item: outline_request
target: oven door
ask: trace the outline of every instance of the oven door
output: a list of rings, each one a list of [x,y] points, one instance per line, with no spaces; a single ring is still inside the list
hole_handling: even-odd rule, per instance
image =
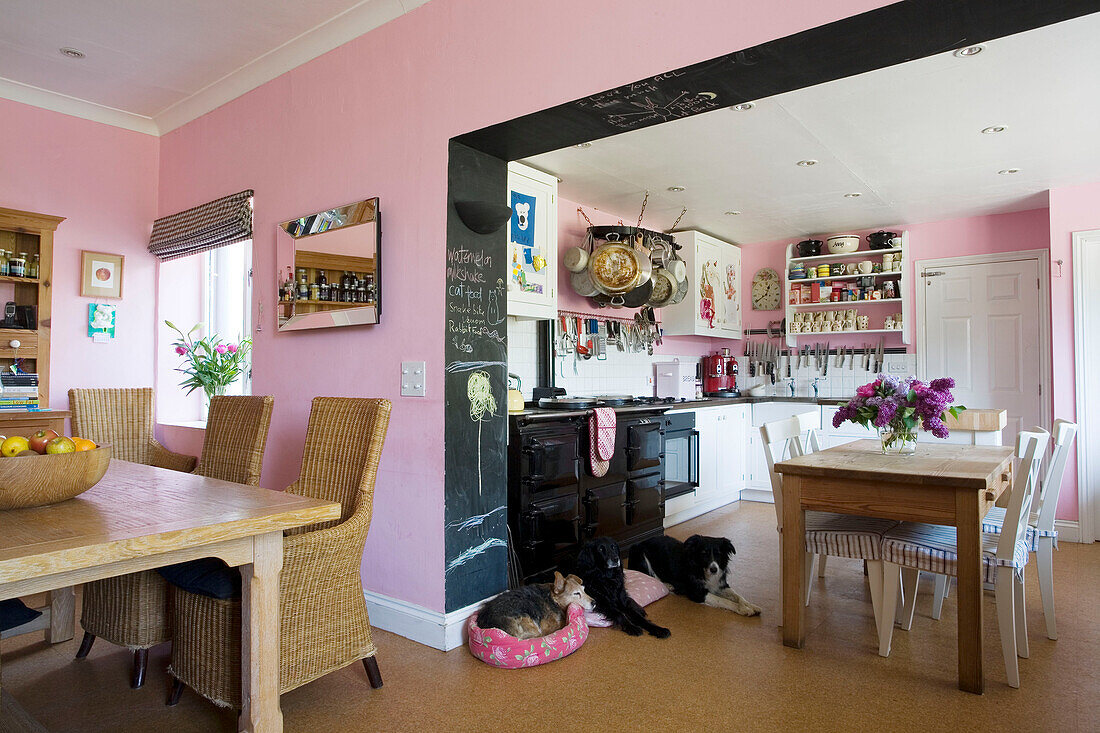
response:
[[[699,432],[695,428],[695,415],[691,412],[666,414],[665,423],[664,454],[663,468],[665,483],[665,500],[692,493],[699,485]]]
[[[579,461],[578,444],[578,435],[576,429],[572,426],[560,432],[545,432],[523,435],[520,462],[520,476],[525,489],[531,494],[538,494],[546,492],[561,493],[560,489],[567,488],[574,491],[578,480],[577,474]]]
[[[626,512],[627,523],[633,527],[663,520],[664,511],[663,484],[660,472],[655,472],[627,480]]]
[[[627,456],[627,470],[632,473],[636,471],[660,467],[663,455],[663,426],[660,420],[646,420],[627,426],[626,452]]]
[[[587,540],[599,536],[613,536],[619,533],[627,526],[625,501],[626,487],[625,482],[617,482],[589,489],[585,493],[584,501],[585,509],[585,522],[582,529],[583,539]]]
[[[518,544],[525,576],[551,568],[555,565],[560,554],[575,547],[579,541],[581,517],[578,496],[574,493],[530,503],[520,517],[521,533]]]

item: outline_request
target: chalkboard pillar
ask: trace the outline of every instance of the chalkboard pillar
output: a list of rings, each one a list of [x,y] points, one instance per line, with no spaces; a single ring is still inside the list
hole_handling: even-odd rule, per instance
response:
[[[456,212],[455,201],[506,202],[507,162],[453,141],[449,145],[449,182],[446,259],[445,376],[445,611],[450,612],[495,594],[507,588],[507,328],[506,323],[507,227],[482,235],[468,229]]]

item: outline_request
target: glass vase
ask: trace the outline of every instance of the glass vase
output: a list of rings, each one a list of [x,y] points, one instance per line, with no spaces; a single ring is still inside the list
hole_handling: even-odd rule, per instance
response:
[[[890,455],[911,455],[915,453],[917,438],[916,432],[912,430],[887,426],[878,428],[882,453]]]

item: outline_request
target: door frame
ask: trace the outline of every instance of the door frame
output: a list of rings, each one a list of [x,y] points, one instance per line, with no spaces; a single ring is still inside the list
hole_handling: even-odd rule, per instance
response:
[[[1088,408],[1090,401],[1088,371],[1085,364],[1085,334],[1090,326],[1100,325],[1100,299],[1093,298],[1091,304],[1085,300],[1084,278],[1081,265],[1083,252],[1086,247],[1100,247],[1100,229],[1072,233],[1072,260],[1074,301],[1073,312],[1075,356],[1075,405],[1078,425],[1076,454],[1077,458],[1078,525],[1081,542],[1088,543],[1096,539],[1094,520],[1094,504],[1097,500],[1090,490],[1100,478],[1096,475],[1100,468],[1100,463],[1091,456],[1094,452],[1089,450],[1090,440],[1095,441],[1100,434],[1100,423]],[[1096,393],[1090,396],[1094,399],[1100,395],[1100,385],[1093,380],[1092,386]]]
[[[923,281],[925,271],[941,267],[976,265],[1029,260],[1036,260],[1039,280],[1039,321],[1040,355],[1039,374],[1041,395],[1040,404],[1040,421],[1043,428],[1049,431],[1053,421],[1052,362],[1052,353],[1049,250],[1041,249],[921,260],[915,262],[914,282]],[[915,311],[916,359],[917,374],[924,380],[927,376],[927,340],[925,310],[925,288],[917,286]]]

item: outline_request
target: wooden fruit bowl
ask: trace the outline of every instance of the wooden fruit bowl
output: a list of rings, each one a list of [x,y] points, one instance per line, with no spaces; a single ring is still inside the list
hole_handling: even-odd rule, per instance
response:
[[[0,510],[13,509],[53,504],[75,497],[97,484],[105,474],[111,460],[111,446],[105,445],[91,450],[69,453],[0,458]]]

